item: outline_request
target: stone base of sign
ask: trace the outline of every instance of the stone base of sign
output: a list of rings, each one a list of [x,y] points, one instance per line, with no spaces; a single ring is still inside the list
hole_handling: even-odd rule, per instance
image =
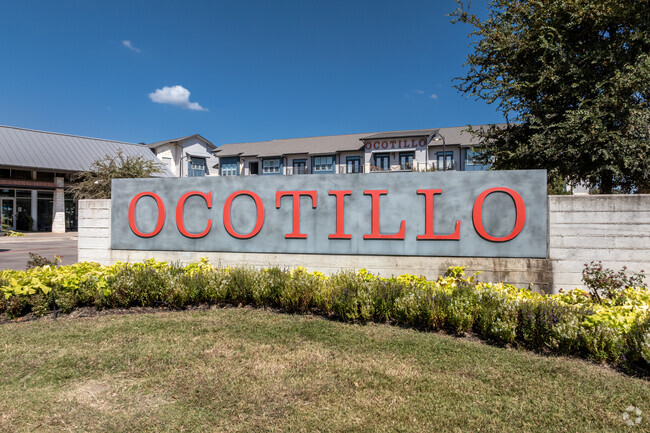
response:
[[[189,263],[205,256],[215,265],[227,266],[246,265],[261,267],[275,266],[288,267],[300,266],[330,274],[346,269],[365,269],[385,277],[407,273],[436,278],[450,266],[465,266],[468,273],[481,271],[479,279],[483,281],[508,282],[526,288],[532,283],[535,290],[554,291],[561,289],[584,288],[581,277],[584,264],[592,260],[602,260],[604,266],[617,270],[625,266],[632,272],[650,271],[650,195],[601,195],[597,196],[549,196],[549,259],[521,259],[449,257],[380,256],[305,254],[215,253],[198,252],[110,250],[110,200],[83,200],[79,202],[79,261],[94,261],[104,264],[119,262],[138,262],[151,258],[171,262]]]

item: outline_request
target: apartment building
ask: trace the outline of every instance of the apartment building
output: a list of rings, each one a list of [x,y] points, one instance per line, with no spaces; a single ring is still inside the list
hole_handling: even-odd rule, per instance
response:
[[[217,174],[221,176],[332,174],[412,171],[449,170],[472,171],[485,170],[489,167],[475,162],[471,146],[477,144],[477,140],[466,131],[467,127],[443,128],[412,130],[272,140],[260,142],[224,144],[216,149],[214,153],[218,159]]]

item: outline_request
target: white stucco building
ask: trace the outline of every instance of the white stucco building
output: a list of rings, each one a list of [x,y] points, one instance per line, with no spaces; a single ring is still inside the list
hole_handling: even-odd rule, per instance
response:
[[[199,134],[194,134],[187,136],[158,142],[147,145],[167,168],[177,177],[214,176],[219,173],[216,167],[218,160],[212,153],[217,147]]]

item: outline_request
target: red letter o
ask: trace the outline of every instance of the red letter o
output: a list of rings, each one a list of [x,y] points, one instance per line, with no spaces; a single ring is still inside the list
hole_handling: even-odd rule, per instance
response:
[[[472,214],[474,226],[478,234],[485,239],[494,242],[505,242],[514,239],[523,229],[525,222],[526,213],[524,201],[518,193],[510,188],[502,187],[494,187],[486,190],[479,195],[475,201]],[[495,237],[490,235],[485,231],[482,220],[482,209],[485,198],[493,192],[503,192],[511,196],[515,203],[516,221],[513,230],[509,235],[502,237]]]
[[[250,238],[258,234],[263,225],[264,219],[264,207],[261,198],[256,194],[250,191],[243,190],[241,191],[237,191],[229,196],[225,203],[223,213],[223,220],[226,231],[235,238],[244,239]],[[246,234],[238,234],[233,228],[231,222],[231,206],[234,199],[240,195],[249,195],[255,202],[257,214],[256,225],[250,233]]]
[[[152,192],[142,192],[135,196],[130,203],[128,213],[129,226],[135,235],[146,238],[156,236],[161,230],[165,221],[165,210],[163,201],[158,195]],[[135,211],[137,203],[142,196],[149,196],[155,199],[158,210],[158,218],[156,227],[151,233],[143,233],[138,230],[135,220]]]

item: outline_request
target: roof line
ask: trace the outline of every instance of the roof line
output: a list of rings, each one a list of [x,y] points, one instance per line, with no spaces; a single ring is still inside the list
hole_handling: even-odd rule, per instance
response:
[[[278,138],[270,140],[257,141],[251,142],[245,142],[223,143],[226,144],[240,144],[263,143],[271,143],[277,141],[306,139],[311,138],[339,137],[344,136],[363,135],[367,133],[350,133],[348,134],[334,134],[319,136],[305,136],[301,137],[283,138]]]
[[[13,126],[4,125],[0,125],[1,128],[7,128],[20,130],[48,134],[64,136],[80,138],[89,139],[108,142],[131,145],[139,147],[145,147],[139,144],[122,141],[107,139],[102,138],[92,137],[70,134],[48,131],[38,130],[32,129]]]
[[[206,142],[216,148],[217,146],[212,143],[212,142],[201,135],[197,133],[194,134],[180,137],[172,139],[164,140],[159,141],[146,144],[147,147],[158,147],[165,144],[169,143],[173,143],[188,139],[194,137],[199,137]]]
[[[457,126],[449,126],[429,128],[424,128],[408,130],[379,131],[378,132],[362,133],[334,134],[318,136],[308,136],[288,138],[283,138],[268,140],[248,142],[243,142],[223,143],[226,144],[232,145],[239,144],[266,143],[271,143],[275,141],[286,140],[293,140],[313,138],[336,137],[356,135],[363,135],[370,134],[374,135],[379,134],[393,132],[414,131],[437,130],[476,126],[482,126],[499,125],[503,123],[488,123],[490,124],[470,125],[466,124]]]

